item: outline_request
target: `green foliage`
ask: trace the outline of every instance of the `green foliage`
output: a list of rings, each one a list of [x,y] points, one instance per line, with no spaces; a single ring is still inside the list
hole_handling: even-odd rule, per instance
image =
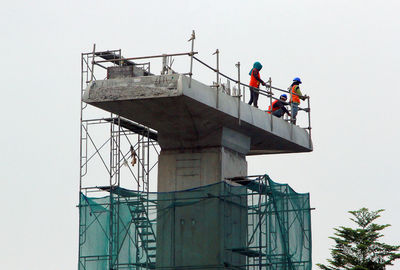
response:
[[[380,232],[391,225],[388,224],[384,225],[380,225],[373,223],[376,219],[380,217],[380,213],[385,210],[369,211],[366,207],[356,211],[348,211],[352,216],[351,220],[357,224],[357,228],[354,229],[341,226],[335,229],[335,237],[329,237],[336,242],[335,247],[331,249],[331,254],[332,258],[327,260],[330,265],[316,264],[320,269],[327,270],[384,270],[387,265],[392,265],[393,261],[400,258],[400,253],[395,252],[399,250],[400,246],[393,246],[377,241],[384,235]]]

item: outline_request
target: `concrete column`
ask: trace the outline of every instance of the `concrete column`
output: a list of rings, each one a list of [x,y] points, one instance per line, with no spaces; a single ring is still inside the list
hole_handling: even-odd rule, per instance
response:
[[[219,131],[196,142],[185,143],[188,145],[195,146],[190,148],[176,149],[176,141],[171,138],[163,139],[161,133],[159,139],[162,150],[159,156],[158,171],[158,192],[178,191],[211,184],[219,182],[228,177],[241,176],[247,175],[247,163],[245,156],[250,149],[250,138],[232,130],[227,128],[222,128]],[[167,143],[171,142],[172,147]]]
[[[170,140],[175,147],[175,142],[169,138],[161,138],[161,145],[163,149],[159,157],[158,172],[158,192],[167,192],[198,188],[190,192],[159,193],[158,215],[157,220],[157,267],[191,267],[200,266],[204,269],[215,269],[215,266],[232,265],[239,265],[245,262],[244,256],[228,250],[245,246],[247,237],[247,196],[229,196],[229,186],[221,182],[224,178],[247,175],[247,163],[245,157],[250,148],[250,138],[227,128],[223,128],[217,132],[198,141],[194,148],[170,149],[165,143]],[[188,145],[195,143],[191,142],[183,142]]]

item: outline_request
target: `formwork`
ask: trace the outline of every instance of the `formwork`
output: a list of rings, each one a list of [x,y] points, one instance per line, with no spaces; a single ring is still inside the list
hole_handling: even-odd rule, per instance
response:
[[[79,269],[235,269],[302,270],[311,269],[311,228],[309,194],[296,193],[289,185],[274,182],[266,175],[235,179],[193,189],[178,192],[158,193],[133,191],[117,187],[99,187],[109,192],[108,196],[97,198],[81,194],[80,203],[80,242]],[[204,233],[215,234],[215,243],[201,241]],[[205,264],[202,256],[212,258]],[[190,267],[184,264],[190,262]]]

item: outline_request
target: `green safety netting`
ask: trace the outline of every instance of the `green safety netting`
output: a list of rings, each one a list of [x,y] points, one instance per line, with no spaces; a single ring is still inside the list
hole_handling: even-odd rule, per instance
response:
[[[311,229],[309,195],[296,193],[286,184],[277,184],[266,175],[254,179],[247,178],[239,184],[232,185],[224,182],[183,191],[163,193],[147,193],[132,191],[116,187],[102,189],[111,192],[109,196],[98,198],[90,198],[81,193],[80,208],[79,269],[200,269],[236,269],[311,270]]]

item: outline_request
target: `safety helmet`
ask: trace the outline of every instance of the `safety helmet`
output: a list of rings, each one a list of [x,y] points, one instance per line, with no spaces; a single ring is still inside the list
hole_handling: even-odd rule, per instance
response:
[[[299,77],[295,77],[293,80],[293,82],[295,82],[302,83],[300,78]]]
[[[260,71],[262,68],[263,67],[261,63],[257,61],[257,63],[256,61],[253,65],[253,68],[255,68]]]
[[[287,95],[286,94],[282,94],[280,97],[280,99],[285,98],[283,99],[287,99]]]

